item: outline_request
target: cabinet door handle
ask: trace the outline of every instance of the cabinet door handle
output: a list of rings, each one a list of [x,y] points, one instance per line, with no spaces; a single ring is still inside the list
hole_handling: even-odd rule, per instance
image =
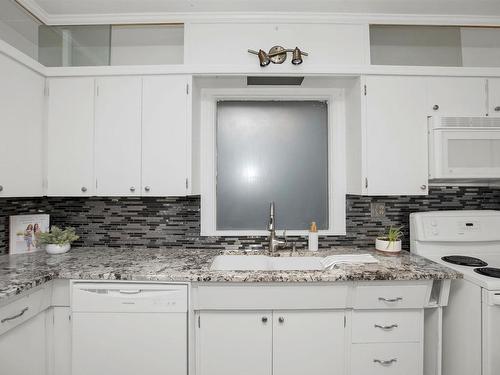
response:
[[[87,187],[83,186],[81,189],[81,191],[85,193],[86,191],[87,193]]]
[[[120,294],[131,295],[139,294],[143,291],[139,289],[137,290],[119,290],[119,292]]]
[[[261,319],[263,323],[267,323],[268,322],[268,318],[266,317],[262,317],[262,319]]]
[[[386,360],[374,359],[373,362],[375,363],[379,363],[380,365],[387,366],[391,365],[396,362],[397,362],[397,358],[392,358],[394,359]]]
[[[500,106],[496,106],[494,109],[494,111],[499,112],[500,110]]]
[[[145,188],[144,188],[146,192],[150,192],[151,188],[150,186],[145,186]]]
[[[2,323],[4,323],[8,321],[14,320],[22,316],[28,311],[28,307],[25,307],[25,308],[21,310],[21,312],[15,315],[10,317],[4,318],[0,321]]]
[[[398,302],[403,300],[403,298],[402,297],[390,298],[379,297],[378,300],[381,301],[385,302],[392,303]]]
[[[420,186],[421,190],[426,190],[427,189],[427,185],[424,184]]]
[[[374,326],[375,328],[379,328],[383,330],[391,330],[398,327],[398,324],[386,325],[385,326],[383,325],[375,324]]]
[[[3,186],[1,184],[0,186],[0,192],[4,191],[3,190]]]
[[[285,320],[284,317],[279,317],[278,319],[279,323],[282,323],[280,324],[284,323]]]
[[[435,104],[433,107],[434,112],[435,111],[439,110],[439,105]]]
[[[136,189],[133,185],[131,188],[130,186],[130,191],[133,192],[135,192]]]

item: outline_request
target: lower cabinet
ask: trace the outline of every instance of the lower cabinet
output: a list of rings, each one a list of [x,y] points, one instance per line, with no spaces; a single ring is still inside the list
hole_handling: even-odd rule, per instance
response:
[[[43,375],[47,374],[46,367],[47,367],[46,356],[46,315],[44,311],[11,329],[0,336],[0,373],[7,375]]]
[[[344,373],[345,343],[344,310],[320,310],[316,311],[302,310],[287,311],[276,310],[272,311],[203,311],[199,313],[199,322],[197,331],[198,375],[301,375],[305,374],[332,375]]]

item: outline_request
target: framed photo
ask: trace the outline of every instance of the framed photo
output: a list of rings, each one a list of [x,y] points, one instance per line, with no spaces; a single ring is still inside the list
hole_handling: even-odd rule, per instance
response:
[[[31,253],[42,249],[39,239],[41,233],[49,231],[50,225],[50,216],[47,214],[37,214],[33,215],[18,215],[10,216],[9,247],[9,253],[14,254]]]

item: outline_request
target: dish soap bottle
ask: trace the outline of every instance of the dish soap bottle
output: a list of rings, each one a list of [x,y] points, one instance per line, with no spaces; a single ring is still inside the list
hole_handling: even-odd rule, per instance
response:
[[[317,227],[316,222],[312,222],[309,230],[308,247],[309,251],[318,251],[318,231]]]

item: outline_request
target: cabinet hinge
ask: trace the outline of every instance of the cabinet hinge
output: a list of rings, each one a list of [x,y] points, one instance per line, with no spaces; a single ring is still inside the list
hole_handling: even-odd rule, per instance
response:
[[[367,190],[368,186],[368,178],[365,178],[365,187]]]
[[[189,181],[187,177],[185,180],[185,186],[187,190],[189,187]]]
[[[44,88],[44,96],[48,97],[50,95],[49,86],[48,82],[46,80]]]
[[[189,84],[186,84],[186,94],[189,95]]]
[[[202,317],[198,316],[198,327],[201,328],[201,318]]]
[[[100,92],[100,89],[98,85],[96,87],[96,96],[99,96]]]
[[[346,317],[344,314],[344,329],[346,326]]]
[[[367,86],[365,83],[364,88],[364,94],[366,97],[367,93]]]

